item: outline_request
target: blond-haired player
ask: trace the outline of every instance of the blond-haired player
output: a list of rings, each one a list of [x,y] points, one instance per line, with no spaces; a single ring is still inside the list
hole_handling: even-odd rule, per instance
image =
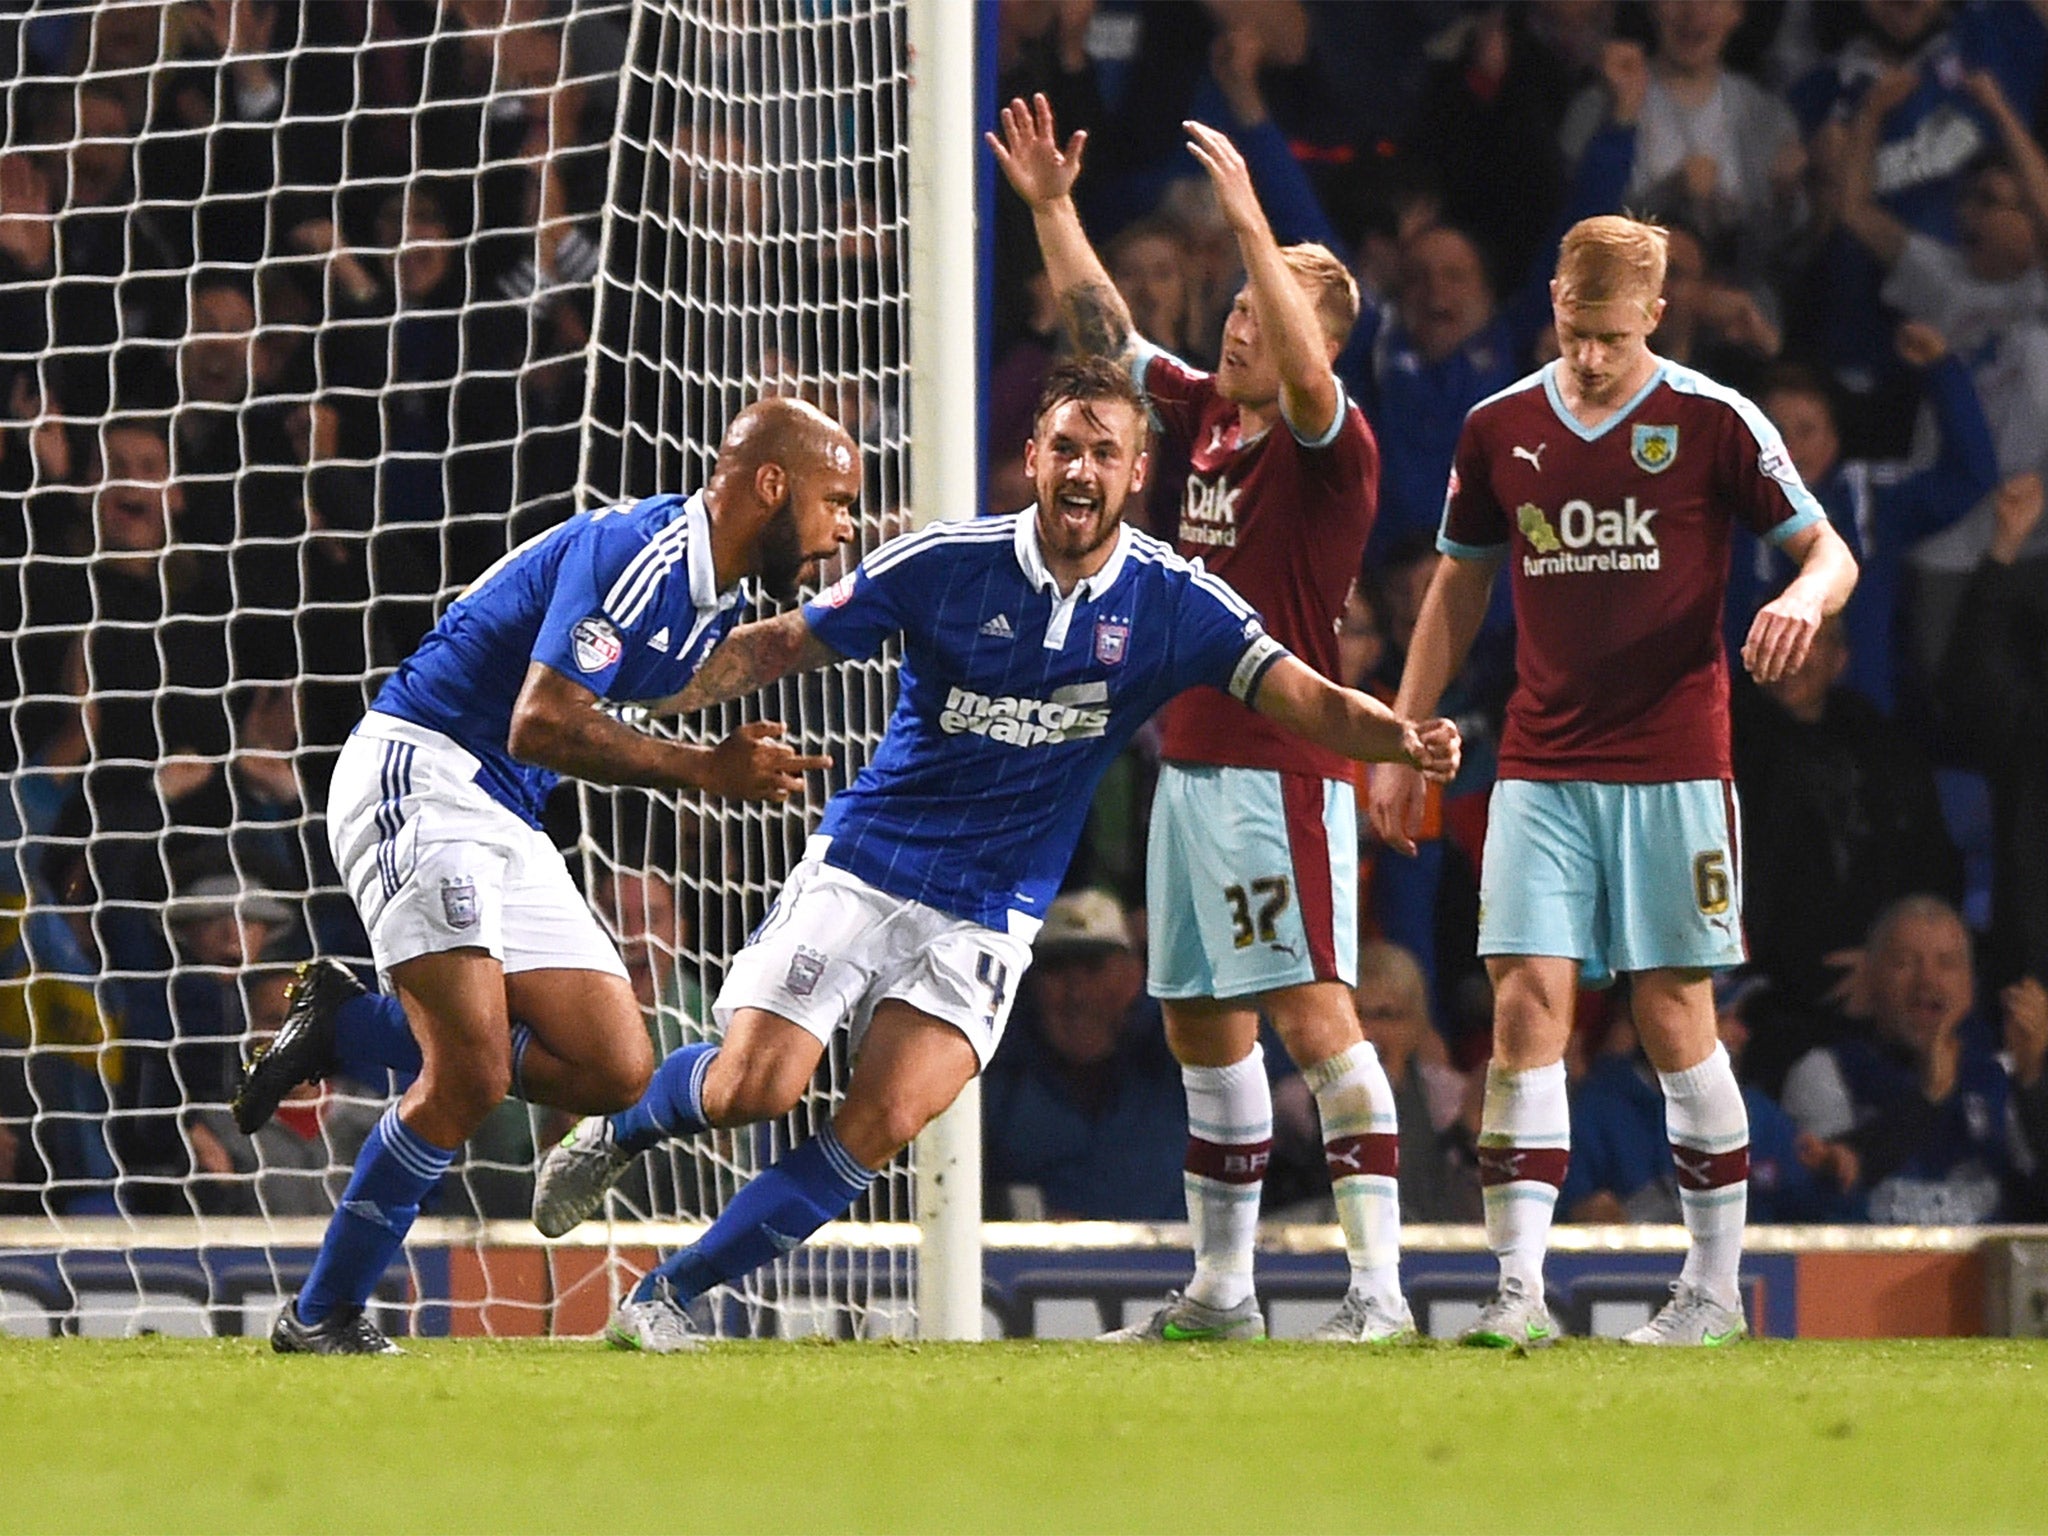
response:
[[[1776,431],[1750,400],[1649,351],[1663,309],[1664,231],[1619,215],[1578,223],[1565,237],[1551,291],[1561,358],[1471,410],[1455,454],[1439,541],[1441,558],[1419,618],[1396,708],[1426,714],[1462,662],[1483,616],[1497,570],[1508,564],[1517,618],[1517,688],[1509,702],[1483,862],[1479,947],[1494,985],[1494,1053],[1486,1082],[1480,1149],[1488,1239],[1501,1264],[1500,1291],[1465,1337],[1474,1344],[1524,1348],[1552,1343],[1558,1329],[1544,1299],[1542,1264],[1570,1142],[1563,1057],[1578,982],[1629,975],[1633,1014],[1660,1082],[1690,1248],[1670,1303],[1629,1340],[1647,1344],[1719,1345],[1746,1332],[1737,1279],[1747,1195],[1748,1124],[1736,1078],[1716,1035],[1710,973],[1742,961],[1741,875],[1721,628],[1730,531],[1736,517],[1799,564],[1797,577],[1756,616],[1741,657],[1763,683],[1798,669],[1824,616],[1841,610],[1857,578],[1852,556],[1796,473]],[[1420,778],[1399,769],[1375,771],[1369,815],[1385,841],[1411,851],[1423,798]]]
[[[1313,1336],[1327,1342],[1378,1343],[1413,1331],[1399,1283],[1398,1141],[1392,1088],[1350,1005],[1357,955],[1357,824],[1351,769],[1340,757],[1283,733],[1227,695],[1202,688],[1167,706],[1147,851],[1148,979],[1182,1070],[1191,1127],[1184,1174],[1195,1250],[1194,1277],[1146,1322],[1112,1336],[1149,1341],[1259,1338],[1266,1328],[1254,1291],[1253,1247],[1272,1130],[1272,1098],[1256,1033],[1263,1009],[1315,1094],[1352,1277],[1344,1304]],[[1145,342],[1087,239],[1071,197],[1085,136],[1059,143],[1045,98],[1009,104],[991,144],[1011,184],[1030,205],[1047,269],[1077,346],[1128,365],[1164,435],[1187,451],[1190,468],[1175,530],[1178,551],[1232,582],[1297,656],[1326,677],[1337,674],[1336,629],[1376,511],[1379,452],[1373,434],[1332,369],[1358,314],[1358,287],[1341,261],[1321,245],[1278,246],[1241,156],[1225,136],[1196,122],[1183,125],[1235,237],[1247,278],[1225,323],[1217,372],[1204,374]]]

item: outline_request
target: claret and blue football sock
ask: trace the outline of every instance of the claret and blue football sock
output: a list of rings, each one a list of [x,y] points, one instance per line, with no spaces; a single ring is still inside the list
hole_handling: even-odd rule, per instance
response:
[[[878,1176],[859,1163],[829,1127],[761,1172],[740,1189],[701,1240],[675,1254],[644,1276],[633,1292],[634,1301],[649,1300],[664,1283],[675,1301],[685,1305],[719,1285],[730,1282],[796,1247],[826,1223],[843,1214]]]
[[[1349,1260],[1351,1293],[1392,1306],[1399,1302],[1400,1213],[1398,1199],[1399,1140],[1394,1092],[1374,1046],[1363,1040],[1336,1056],[1302,1070],[1303,1081],[1316,1096],[1333,1194]]]
[[[1680,1278],[1723,1306],[1740,1307],[1738,1275],[1747,1207],[1749,1168],[1749,1125],[1746,1107],[1726,1049],[1717,1042],[1712,1054],[1688,1070],[1659,1075],[1665,1098],[1666,1128],[1677,1174],[1682,1215],[1691,1242]]]
[[[622,1149],[635,1153],[643,1152],[671,1137],[689,1137],[707,1128],[702,1106],[703,1080],[719,1049],[716,1045],[705,1043],[684,1046],[664,1059],[638,1102],[611,1117],[612,1136]]]
[[[1488,1242],[1499,1261],[1504,1286],[1511,1285],[1539,1301],[1544,1297],[1543,1267],[1557,1199],[1569,1166],[1570,1130],[1567,1078],[1562,1061],[1514,1073],[1489,1065],[1486,1076],[1478,1151]]]
[[[1254,1294],[1254,1249],[1260,1200],[1272,1143],[1272,1099],[1261,1046],[1255,1043],[1249,1056],[1226,1067],[1182,1066],[1182,1076],[1188,1109],[1189,1139],[1184,1164],[1184,1191],[1193,1233],[1195,1269],[1185,1294],[1206,1305],[1226,1309],[1242,1304]]]

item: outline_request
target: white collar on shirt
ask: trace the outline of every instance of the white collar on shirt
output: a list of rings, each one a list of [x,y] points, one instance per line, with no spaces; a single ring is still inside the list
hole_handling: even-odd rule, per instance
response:
[[[1036,521],[1038,509],[1035,505],[1019,513],[1013,544],[1016,558],[1024,574],[1037,591],[1052,593],[1053,607],[1041,648],[1052,651],[1063,651],[1076,607],[1082,602],[1095,602],[1112,587],[1120,574],[1133,539],[1128,524],[1120,524],[1108,559],[1097,572],[1077,582],[1072,592],[1061,597],[1056,580],[1045,565],[1040,548]]]
[[[710,515],[701,490],[692,494],[685,503],[682,514],[687,521],[688,559],[690,590],[693,607],[700,615],[713,614],[729,609],[749,595],[747,581],[743,578],[725,591],[717,590],[715,562],[711,544]]]
[[[1015,555],[1022,570],[1037,591],[1051,590],[1058,599],[1057,582],[1044,563],[1037,530],[1038,508],[1034,505],[1019,513],[1014,538]],[[1109,558],[1098,571],[1077,583],[1072,597],[1076,600],[1095,601],[1110,589],[1120,574],[1131,544],[1132,535],[1128,523],[1120,523]]]

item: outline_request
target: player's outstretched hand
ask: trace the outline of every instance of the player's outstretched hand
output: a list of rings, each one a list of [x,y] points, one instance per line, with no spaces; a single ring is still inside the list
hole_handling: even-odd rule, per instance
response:
[[[1236,231],[1257,230],[1266,228],[1266,219],[1258,200],[1247,163],[1227,135],[1209,126],[1191,120],[1181,123],[1189,138],[1189,152],[1202,164],[1214,184],[1220,206],[1230,226]]]
[[[1382,843],[1412,857],[1417,853],[1416,836],[1420,830],[1426,798],[1426,782],[1421,772],[1406,763],[1377,763],[1370,766],[1369,820],[1376,835]]]
[[[804,789],[803,773],[831,767],[830,757],[799,755],[779,739],[785,730],[779,722],[762,721],[745,724],[711,750],[705,790],[725,798],[784,802]]]
[[[1776,683],[1794,674],[1804,664],[1823,617],[1818,600],[1805,597],[1789,589],[1759,611],[1742,650],[1742,661],[1758,684]]]
[[[1005,176],[1021,198],[1034,207],[1068,196],[1080,171],[1087,133],[1078,129],[1062,148],[1057,139],[1050,103],[1041,92],[1028,103],[1017,97],[999,112],[1001,135],[991,132],[984,136]]]

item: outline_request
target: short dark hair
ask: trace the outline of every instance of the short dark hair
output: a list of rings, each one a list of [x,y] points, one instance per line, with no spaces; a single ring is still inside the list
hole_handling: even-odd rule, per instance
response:
[[[1033,415],[1033,433],[1051,412],[1067,402],[1091,404],[1117,400],[1131,407],[1143,428],[1149,420],[1145,398],[1122,362],[1098,355],[1062,359],[1050,369]]]

